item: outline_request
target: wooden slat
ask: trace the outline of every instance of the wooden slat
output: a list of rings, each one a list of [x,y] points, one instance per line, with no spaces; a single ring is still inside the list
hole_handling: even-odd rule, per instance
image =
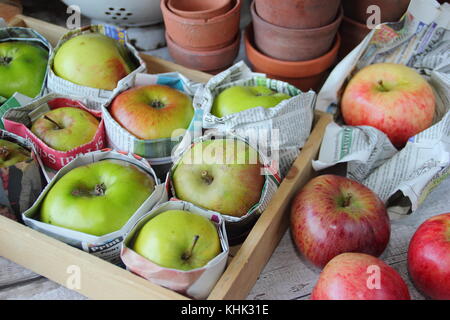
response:
[[[317,156],[326,126],[333,120],[331,115],[322,113],[317,113],[320,118],[318,121],[300,154],[265,211],[261,216],[249,235],[216,285],[208,298],[213,300],[224,299],[245,299],[255,283],[257,278],[272,254],[288,227],[288,212],[286,212],[292,198],[301,186],[302,186],[313,177],[314,173],[311,163]]]
[[[0,215],[0,256],[4,256],[13,261],[66,287],[69,276],[68,267],[73,266],[79,267],[81,277],[80,288],[75,291],[94,299],[185,299],[185,297],[170,290],[163,288],[114,265],[89,254],[4,217]]]

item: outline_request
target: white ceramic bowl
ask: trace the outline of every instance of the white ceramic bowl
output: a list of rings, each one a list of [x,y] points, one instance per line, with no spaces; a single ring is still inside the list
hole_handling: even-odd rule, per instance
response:
[[[111,0],[107,1],[101,0],[62,0],[67,6],[74,5],[79,6],[81,10],[81,14],[89,18],[123,26],[144,26],[162,22],[162,16],[160,8],[160,0]]]

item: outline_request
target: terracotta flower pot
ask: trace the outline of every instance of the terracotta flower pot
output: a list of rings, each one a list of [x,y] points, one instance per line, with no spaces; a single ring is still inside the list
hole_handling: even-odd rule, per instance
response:
[[[288,28],[303,29],[316,28],[330,24],[335,18],[342,0],[255,0],[256,11],[262,19],[272,24]]]
[[[399,20],[407,10],[410,0],[342,0],[344,11],[346,16],[361,23],[366,23],[368,18],[373,14],[367,14],[367,8],[371,5],[376,5],[380,7],[381,19],[381,23],[386,22],[394,22]]]
[[[322,27],[310,29],[298,29],[286,28],[274,25],[262,19],[257,13],[255,9],[255,2],[251,7],[251,12],[253,20],[255,41],[256,45],[261,52],[276,59],[290,61],[301,61],[310,60],[321,56],[330,50],[343,17],[343,13],[342,9],[338,15],[331,24]]]
[[[371,30],[367,26],[366,24],[362,24],[358,22],[347,17],[344,17],[341,25],[339,31],[342,40],[338,58],[340,60],[342,59],[349,53],[358,45],[360,44]]]
[[[191,19],[178,16],[168,9],[167,4],[168,0],[162,0],[161,5],[166,31],[173,40],[179,45],[187,49],[200,50],[211,50],[221,48],[230,44],[234,41],[239,30],[240,16],[241,0],[232,0],[233,8],[224,14],[210,19]]]
[[[166,31],[166,40],[169,52],[169,53],[175,62],[189,68],[214,73],[220,72],[231,65],[238,54],[240,42],[240,34],[238,33],[233,42],[229,45],[223,48],[207,51],[201,50],[194,50],[187,48],[185,48],[175,42]]]
[[[169,9],[174,13],[182,17],[194,19],[208,19],[225,14],[225,13],[231,9],[232,5],[232,0],[169,0],[168,5]]]
[[[303,91],[308,91],[309,89],[318,90],[325,79],[328,69],[335,63],[340,43],[340,36],[338,34],[330,51],[318,58],[307,61],[297,61],[297,62],[278,60],[265,55],[258,50],[254,45],[253,26],[250,24],[245,31],[245,46],[247,57],[252,66],[254,71],[264,73],[270,78],[281,80],[290,83]]]

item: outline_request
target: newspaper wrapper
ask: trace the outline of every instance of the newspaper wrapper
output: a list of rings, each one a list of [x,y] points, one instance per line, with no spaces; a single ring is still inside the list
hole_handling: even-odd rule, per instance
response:
[[[199,107],[194,107],[194,116],[187,130],[182,129],[172,137],[160,139],[148,140],[144,140],[137,138],[120,125],[111,115],[107,109],[116,96],[125,90],[125,88],[119,88],[102,108],[109,147],[130,152],[141,156],[147,159],[153,166],[164,165],[170,165],[165,172],[166,174],[172,162],[172,150],[184,139],[188,140],[190,145],[191,137],[198,137],[202,135],[202,109]],[[169,73],[153,75],[151,74],[137,74],[134,80],[132,87],[157,84],[169,86],[186,94],[193,98],[194,94],[202,85],[188,79],[179,73]]]
[[[16,27],[2,27],[0,23],[0,42],[19,41],[29,42],[37,44],[46,49],[48,52],[49,58],[53,52],[51,44],[48,41],[48,40],[36,31],[30,28]],[[0,119],[11,105],[1,104],[6,101],[4,97],[0,97]],[[41,91],[37,97],[41,96],[44,92],[46,85],[46,81],[48,74],[48,67],[44,80],[42,84]],[[0,129],[4,129],[3,122],[0,121]],[[6,81],[8,79],[2,79],[2,81]]]
[[[2,119],[4,122],[6,130],[14,133],[30,141],[35,147],[44,164],[50,168],[55,170],[59,170],[79,155],[94,151],[103,149],[106,145],[106,140],[104,124],[101,112],[89,109],[83,103],[84,99],[79,97],[73,97],[51,93],[22,106],[9,109],[4,115]],[[54,109],[68,107],[78,108],[90,113],[99,120],[99,126],[94,136],[91,141],[83,145],[68,151],[62,151],[56,150],[50,147],[30,130],[33,121],[49,111]],[[14,99],[9,99],[5,104],[15,103]]]
[[[22,221],[21,213],[30,208],[39,196],[43,189],[46,183],[42,168],[42,164],[32,144],[26,140],[12,133],[0,129],[0,139],[15,143],[30,152],[30,156],[27,160],[19,162],[11,166],[0,168],[0,176],[1,180],[0,191],[0,214],[16,221]]]
[[[138,220],[146,213],[154,207],[159,204],[167,201],[167,194],[163,184],[161,184],[148,162],[144,159],[135,155],[114,151],[110,149],[105,149],[78,156],[72,161],[60,170],[50,182],[30,209],[26,211],[22,214],[23,221],[27,226],[89,253],[118,265],[121,265],[120,254],[120,250],[121,244],[126,234]],[[155,190],[120,230],[101,236],[96,236],[44,223],[39,220],[41,204],[49,191],[58,180],[74,168],[107,159],[114,159],[128,162],[143,170],[155,180]]]
[[[173,173],[176,169],[184,154],[196,144],[213,139],[231,139],[243,141],[245,143],[250,147],[258,151],[259,161],[262,165],[265,179],[264,185],[261,191],[260,200],[244,215],[240,217],[236,217],[228,215],[221,214],[225,222],[227,232],[228,240],[232,245],[243,241],[259,217],[267,207],[270,201],[277,190],[281,180],[280,176],[274,170],[271,165],[271,162],[266,158],[264,154],[260,152],[256,145],[251,144],[248,140],[243,137],[230,133],[226,134],[221,132],[211,132],[194,140],[192,144],[180,150],[178,154],[174,159],[174,163],[167,177],[166,183],[166,187],[175,200],[178,198],[172,182]]]
[[[131,57],[135,62],[137,68],[128,75],[119,81],[116,88],[129,88],[133,83],[135,76],[139,73],[147,71],[145,63],[140,57],[137,50],[128,42],[125,30],[115,26],[109,25],[90,25],[69,31],[60,39],[50,58],[49,63],[47,86],[47,91],[61,94],[86,97],[87,101],[87,106],[92,109],[99,110],[101,106],[113,95],[113,90],[105,90],[83,86],[74,83],[59,77],[53,72],[53,63],[55,55],[59,48],[68,40],[76,36],[87,33],[101,33],[114,39],[124,44]]]
[[[194,99],[194,105],[200,106],[203,110],[203,128],[212,129],[223,132],[229,132],[258,141],[258,148],[272,159],[276,159],[281,176],[285,175],[298,155],[310,134],[314,117],[313,108],[317,95],[312,91],[305,93],[285,82],[266,78],[263,74],[251,72],[247,65],[242,61],[210,79],[202,90],[198,91]],[[225,89],[236,85],[247,86],[254,86],[258,85],[265,86],[275,91],[290,95],[292,98],[284,101],[272,108],[257,107],[223,117],[219,119],[210,113],[215,97]]]
[[[225,269],[228,257],[229,247],[223,220],[220,214],[197,207],[190,203],[182,201],[170,201],[162,204],[152,210],[138,221],[138,222],[127,235],[123,243],[121,254],[121,258],[129,271],[133,272],[154,283],[168,288],[193,298],[198,299],[203,299],[207,297]],[[222,252],[210,261],[203,267],[185,271],[162,267],[154,263],[140,255],[131,249],[135,239],[139,231],[146,223],[159,214],[169,210],[182,210],[203,216],[215,224],[218,232],[221,244]]]
[[[388,204],[391,218],[398,218],[416,209],[421,201],[424,189],[434,177],[441,176],[450,165],[450,9],[450,5],[446,3],[440,6],[434,1],[412,0],[407,13],[400,22],[383,24],[371,32],[360,45],[356,48],[333,70],[318,96],[316,108],[323,111],[337,112],[340,98],[347,80],[356,72],[367,65],[384,62],[399,63],[415,69],[427,80],[434,90],[437,104],[434,125],[428,129],[411,138],[404,148],[399,151],[393,146],[385,134],[375,128],[364,126],[355,127],[338,125],[333,123],[328,126],[325,133],[318,160],[312,163],[317,171],[340,163],[347,163],[347,175],[371,188]]]

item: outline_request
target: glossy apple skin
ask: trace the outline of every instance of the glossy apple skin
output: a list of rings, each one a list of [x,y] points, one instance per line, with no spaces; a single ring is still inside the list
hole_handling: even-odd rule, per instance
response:
[[[15,165],[17,163],[25,161],[31,159],[31,155],[29,151],[25,149],[21,146],[15,143],[2,139],[0,139],[0,168],[3,168]]]
[[[53,69],[56,75],[62,78],[79,85],[106,90],[112,90],[117,87],[118,81],[125,77],[136,68],[129,55],[130,55],[123,45],[116,40],[99,33],[88,33],[73,37],[64,43],[57,51],[54,58]]]
[[[181,270],[190,270],[202,267],[215,257],[221,252],[221,246],[218,232],[214,224],[204,217],[187,211],[179,210],[170,210],[160,214],[148,221],[138,233],[132,249],[149,260],[163,267]],[[199,236],[194,246],[195,236]]]
[[[362,69],[351,79],[344,92],[341,103],[341,109],[344,120],[347,125],[357,126],[365,125],[374,127],[385,133],[396,147],[403,147],[409,138],[421,132],[431,126],[435,112],[435,97],[431,87],[422,76],[413,69],[400,64],[382,63],[368,66]],[[380,80],[384,84],[380,87]]]
[[[235,86],[226,89],[216,96],[211,111],[211,113],[217,117],[222,117],[249,109],[261,106],[261,107],[268,108],[274,107],[284,100],[291,98],[289,95],[276,92],[264,86]]]
[[[358,252],[378,256],[385,250],[390,238],[390,223],[385,206],[375,193],[360,183],[344,177],[333,175],[323,175],[314,178],[303,187],[293,201],[291,209],[290,225],[294,241],[299,251],[313,264],[319,267],[324,267],[333,257],[346,252]],[[344,207],[344,203],[350,194],[349,202]]]
[[[179,199],[190,202],[198,206],[227,215],[239,217],[245,215],[260,199],[263,186],[265,182],[265,178],[261,171],[263,167],[259,161],[256,150],[247,146],[244,142],[230,139],[218,139],[214,140],[207,140],[196,144],[184,154],[173,173],[172,180],[176,196]],[[200,161],[196,162],[195,154],[201,154]],[[255,159],[255,161],[236,161],[240,159]],[[213,159],[225,159],[217,162]],[[206,174],[206,179],[201,175]],[[214,153],[214,157],[209,156]]]
[[[116,160],[104,160],[75,168],[70,171],[58,180],[47,193],[41,205],[40,217],[42,222],[97,236],[101,236],[118,230],[123,227],[130,218],[152,193],[155,186],[154,179],[146,173],[132,164],[124,161]],[[96,188],[102,184],[104,185],[104,194],[96,194]]]
[[[446,213],[431,218],[424,222],[416,231],[410,243],[408,253],[408,269],[415,286],[423,293],[432,299],[443,300],[450,300],[450,213]]]
[[[0,96],[7,98],[11,97],[16,91],[32,98],[36,97],[41,91],[46,72],[48,60],[48,52],[43,48],[33,43],[12,41],[0,43],[0,79],[2,79],[0,86]],[[2,81],[6,79],[9,81]]]
[[[92,141],[98,129],[99,122],[93,115],[86,111],[78,108],[68,107],[64,107],[51,110],[40,117],[32,124],[31,131],[39,138],[52,148],[61,151],[68,151],[83,145]],[[56,124],[43,117],[46,116],[57,123]]]
[[[411,300],[408,288],[406,284],[396,270],[389,266],[381,260],[370,255],[358,253],[343,253],[332,259],[325,267],[322,271],[311,295],[311,300]],[[379,283],[375,282],[371,277],[379,275]]]
[[[160,85],[147,85],[133,88],[125,91],[118,95],[113,101],[110,107],[110,112],[113,117],[119,124],[136,137],[142,139],[151,139],[170,138],[175,130],[188,128],[194,115],[194,111],[190,97],[182,92],[168,86]]]

